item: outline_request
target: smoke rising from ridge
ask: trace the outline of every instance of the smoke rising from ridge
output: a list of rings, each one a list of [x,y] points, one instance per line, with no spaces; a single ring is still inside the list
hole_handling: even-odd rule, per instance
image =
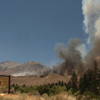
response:
[[[73,70],[77,69],[77,68],[81,70],[82,73],[83,69],[86,70],[90,68],[94,68],[94,61],[96,57],[100,56],[100,0],[82,0],[82,10],[84,17],[84,22],[83,20],[85,32],[89,35],[87,42],[88,45],[91,45],[91,47],[88,53],[86,47],[86,44],[82,43],[79,39],[74,39],[69,42],[68,46],[62,45],[61,45],[57,47],[57,52],[59,56],[59,57],[63,59],[63,63],[61,64],[59,68],[62,74],[66,69],[68,70],[69,68]],[[85,61],[84,59],[85,57]]]
[[[73,60],[76,62],[75,60],[80,59],[81,58],[80,53],[78,49],[81,45],[81,41],[78,39],[72,39],[74,40],[69,40],[71,41],[67,44],[69,45],[67,46],[63,44],[58,45],[56,49],[57,52],[59,57],[63,59],[64,60],[69,60],[70,58],[70,60],[74,58],[77,58]]]
[[[63,62],[59,65],[58,66],[56,70],[55,68],[56,72],[57,72],[61,74],[66,74],[64,73],[70,74],[79,67],[82,62],[82,56],[83,58],[82,53],[84,56],[84,52],[82,50],[85,50],[83,49],[84,47],[84,46],[81,41],[80,39],[73,39],[72,41],[71,39],[67,45],[61,44],[57,46],[56,51],[58,55],[62,60],[63,58]]]

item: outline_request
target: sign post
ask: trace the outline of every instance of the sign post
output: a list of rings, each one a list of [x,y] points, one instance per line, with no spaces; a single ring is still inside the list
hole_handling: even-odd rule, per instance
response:
[[[0,93],[10,93],[10,88],[11,80],[11,76],[9,75],[10,76],[4,75],[0,75]]]

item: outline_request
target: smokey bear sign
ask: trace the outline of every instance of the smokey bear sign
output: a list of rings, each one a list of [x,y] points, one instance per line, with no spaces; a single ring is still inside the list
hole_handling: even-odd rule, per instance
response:
[[[10,93],[10,76],[2,75],[0,75],[0,93]]]

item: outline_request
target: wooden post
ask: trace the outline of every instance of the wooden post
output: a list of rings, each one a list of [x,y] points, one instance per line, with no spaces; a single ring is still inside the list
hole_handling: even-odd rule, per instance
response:
[[[8,95],[10,93],[11,85],[11,76],[9,74],[9,78],[8,89]]]

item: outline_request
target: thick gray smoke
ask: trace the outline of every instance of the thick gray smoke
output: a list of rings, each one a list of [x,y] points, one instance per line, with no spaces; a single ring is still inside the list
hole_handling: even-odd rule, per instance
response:
[[[60,58],[62,58],[64,60],[72,60],[72,62],[78,62],[81,58],[80,53],[78,49],[78,47],[82,46],[81,45],[81,41],[78,39],[73,39],[75,40],[71,40],[68,44],[68,47],[66,44],[66,46],[63,44],[58,45],[56,49],[57,52]],[[75,60],[75,58],[76,58],[76,59]]]
[[[63,74],[66,73],[70,74],[71,73],[77,69],[79,69],[79,67],[82,63],[82,54],[81,56],[82,52],[82,47],[84,50],[84,47],[82,43],[79,39],[72,39],[74,40],[70,40],[70,42],[65,46],[64,44],[60,45],[57,46],[56,50],[58,54],[58,55],[62,60],[63,58],[63,63],[58,66],[60,67],[57,67],[56,71],[58,68],[59,73]]]
[[[83,6],[82,7],[84,18],[84,23],[86,32],[89,34],[88,42],[92,45],[92,48],[89,54],[88,55],[93,58],[97,56],[100,56],[100,0],[83,0],[82,3]]]
[[[82,7],[84,18],[84,23],[86,32],[89,34],[89,38],[88,41],[93,43],[94,42],[98,39],[100,39],[100,0],[83,0],[82,3]]]
[[[95,57],[96,59],[99,55],[100,57],[100,0],[82,0],[82,9],[84,17],[84,22],[83,20],[85,31],[89,36],[87,42],[88,45],[92,45],[89,47],[91,47],[89,52],[87,53],[86,47],[85,44],[82,43],[79,39],[75,39],[70,41],[67,46],[63,45],[59,45],[56,50],[60,58],[63,59],[63,63],[59,65],[59,67],[57,68],[62,75],[67,70],[69,72],[73,72],[73,69],[75,72],[75,70],[79,71],[79,69],[82,73],[83,69],[85,70],[90,68],[94,68],[95,63],[94,65]],[[85,61],[84,59],[85,57]]]
[[[89,34],[88,42],[90,46],[91,45],[92,47],[88,55],[87,56],[87,62],[89,67],[91,68],[93,66],[93,62],[96,57],[100,56],[100,0],[83,0],[82,3],[82,7],[84,18],[84,24],[86,33]]]
[[[65,45],[61,45],[57,47],[57,51],[59,55],[59,57],[63,59],[64,62],[60,65],[62,67],[59,67],[62,74],[67,69],[69,71],[68,69],[73,69],[75,72],[75,69],[79,68],[80,65],[81,72],[84,65],[84,69],[89,68],[93,68],[94,66],[94,59],[99,56],[100,56],[100,0],[82,0],[82,9],[84,17],[84,22],[83,20],[85,31],[89,36],[87,42],[88,45],[92,45],[89,47],[91,47],[90,52],[88,54],[86,53],[85,44],[83,44],[79,41],[81,40],[76,39],[71,41],[70,42],[67,47]],[[83,58],[85,58],[85,63],[83,63]]]

